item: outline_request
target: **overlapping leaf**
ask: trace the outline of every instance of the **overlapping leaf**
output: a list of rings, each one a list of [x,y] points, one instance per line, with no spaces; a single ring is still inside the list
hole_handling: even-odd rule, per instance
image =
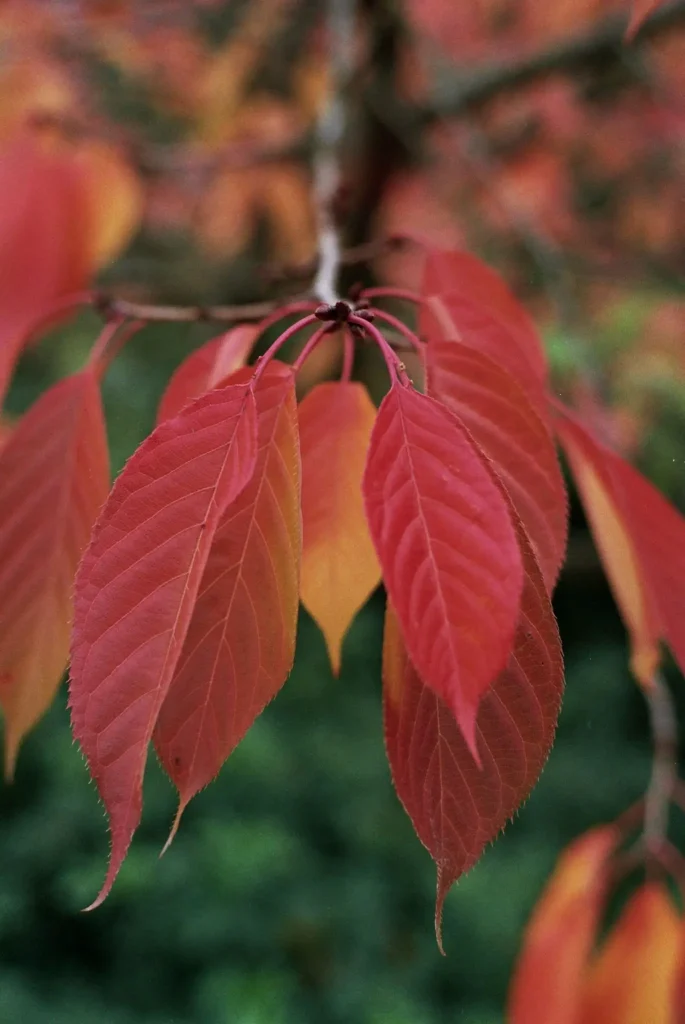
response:
[[[443,901],[452,884],[478,860],[486,844],[494,839],[532,789],[539,776],[552,744],[563,691],[563,660],[556,622],[540,571],[522,528],[518,527],[525,572],[519,622],[509,663],[482,699],[478,710],[475,735],[482,766],[478,767],[447,705],[423,683],[408,659],[397,620],[390,606],[387,610],[383,658],[384,714],[386,747],[396,790],[420,838],[438,865],[436,928],[439,937]]]
[[[454,412],[491,461],[526,529],[549,591],[553,589],[564,557],[567,537],[567,502],[564,484],[551,434],[518,383],[484,354],[455,341],[435,341],[426,346],[426,371],[428,391]]]
[[[15,426],[0,449],[0,673],[0,702],[4,713],[6,773],[11,776],[20,741],[51,703],[66,667],[73,610],[72,591],[76,569],[109,488],[109,461],[98,381],[90,369],[63,380],[46,392]]]
[[[445,701],[455,716],[471,750],[476,752],[475,726],[478,703],[510,656],[518,617],[523,575],[520,552],[506,501],[485,460],[452,413],[435,400],[396,382],[381,404],[372,436],[363,484],[367,517],[390,600],[398,616],[409,655],[423,681]]]
[[[681,922],[666,889],[658,884],[646,884],[632,896],[591,967],[583,987],[577,1024],[678,1024],[675,1017],[677,976],[681,947]]]
[[[122,862],[140,818],[142,780],[149,740],[180,656],[216,530],[225,510],[252,477],[256,455],[256,426],[254,397],[248,384],[241,384],[203,395],[178,416],[159,425],[127,463],[104,508],[78,572],[71,663],[70,701],[74,736],[79,740],[109,816],[112,842],[109,869],[95,906],[105,898]]]
[[[507,1021],[511,1024],[577,1024],[581,989],[587,962],[594,944],[606,893],[608,859],[620,839],[614,828],[609,826],[590,831],[574,842],[562,856],[528,924],[510,989]]]
[[[201,581],[197,601],[178,664],[155,729],[154,742],[159,758],[179,791],[180,803],[176,824],[189,799],[209,783],[260,712],[281,688],[292,666],[295,646],[301,540],[300,505],[300,466],[293,370],[281,364],[269,363],[255,390],[258,415],[258,453],[253,479],[222,516]],[[249,378],[247,369],[233,376],[233,381]]]
[[[258,334],[258,328],[248,325],[240,325],[209,341],[188,356],[171,377],[160,403],[157,418],[158,423],[178,414],[185,405],[193,399],[216,387],[237,370],[244,366]]]
[[[380,582],[381,572],[366,520],[362,497],[362,478],[376,410],[364,386],[356,382],[327,382],[315,386],[299,405],[299,425],[302,456],[302,492],[303,548],[301,584],[301,598],[304,605],[320,626],[326,639],[333,671],[338,674],[343,638],[357,612]]]
[[[420,329],[429,342],[440,340],[457,340],[487,355],[522,386],[540,414],[545,418],[544,384],[547,370],[544,350],[534,326],[524,309],[509,291],[501,278],[483,263],[465,252],[434,253],[427,259],[422,290],[424,300],[420,312]]]
[[[681,668],[685,670],[685,634],[681,626],[685,618],[685,592],[682,582],[685,571],[685,520],[639,472],[593,437],[567,410],[559,407],[558,433],[572,469],[605,570],[631,639],[633,672],[643,684],[649,685],[659,660],[658,643],[660,637],[668,642]]]
[[[4,396],[16,361],[26,338],[26,333],[42,312],[50,309],[58,299],[83,287],[88,273],[87,215],[82,196],[83,181],[72,161],[62,153],[49,151],[38,141],[27,135],[18,137],[5,147],[0,155],[0,402]]]

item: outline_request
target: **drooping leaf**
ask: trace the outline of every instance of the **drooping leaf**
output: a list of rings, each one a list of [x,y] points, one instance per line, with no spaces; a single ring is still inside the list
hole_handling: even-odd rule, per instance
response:
[[[553,589],[565,554],[568,516],[566,492],[550,430],[537,413],[520,385],[483,353],[454,341],[436,341],[426,346],[427,391],[453,411],[492,462],[527,532],[549,591]]]
[[[381,571],[366,520],[362,496],[362,478],[376,410],[364,386],[356,382],[327,382],[316,385],[299,405],[299,425],[302,456],[302,493],[303,545],[301,587],[301,601],[324,632],[334,673],[339,672],[343,638],[356,614],[381,581]]]
[[[0,679],[0,703],[4,714],[6,774],[11,776],[21,740],[49,706],[66,668],[73,611],[72,591],[77,567],[109,488],[109,458],[98,382],[93,371],[87,370],[63,380],[48,390],[14,427],[0,450]]]
[[[685,520],[641,474],[607,447],[597,442],[569,411],[558,406],[558,434],[569,461],[604,568],[631,640],[633,673],[645,685],[649,685],[659,661],[658,641],[660,637],[667,641],[681,667],[685,669],[685,634],[682,628],[685,612]]]
[[[582,988],[579,1024],[677,1024],[674,1014],[677,978],[681,948],[681,920],[665,888],[660,884],[648,883],[633,894],[592,965]]]
[[[487,355],[521,384],[538,411],[545,418],[544,387],[547,371],[545,354],[537,332],[526,311],[514,297],[500,277],[482,262],[465,252],[433,253],[426,261],[422,291],[424,300],[420,312],[420,329],[429,342],[437,340],[457,340]]]
[[[178,416],[159,425],[134,454],[119,477],[98,521],[78,573],[71,658],[70,702],[74,737],[78,739],[109,816],[112,843],[108,873],[94,907],[106,897],[118,872],[140,818],[142,781],[149,740],[180,656],[213,540],[222,514],[251,478],[256,458],[256,426],[254,398],[249,385],[243,384],[204,394]]]
[[[71,158],[60,151],[54,153],[28,134],[19,136],[4,147],[0,156],[0,402],[4,397],[15,363],[26,340],[26,333],[42,312],[51,308],[57,299],[83,288],[87,274],[87,223],[83,192],[83,181]]]
[[[518,527],[525,572],[519,621],[510,661],[480,702],[476,723],[476,740],[482,763],[479,769],[453,716],[441,698],[421,682],[406,653],[397,618],[389,605],[386,617],[383,659],[384,713],[386,748],[396,791],[412,821],[418,835],[437,864],[436,932],[440,942],[440,923],[443,901],[452,884],[478,860],[486,844],[494,840],[535,785],[552,746],[563,690],[563,659],[556,622],[540,571],[522,529]]]
[[[564,852],[527,926],[509,993],[507,1022],[513,1024],[577,1024],[582,983],[597,931],[606,893],[608,859],[620,838],[612,825],[590,831],[579,838]]]
[[[292,666],[295,646],[301,542],[300,503],[300,466],[293,370],[281,364],[270,363],[255,389],[258,417],[258,454],[254,474],[248,486],[222,516],[201,581],[199,594],[178,664],[155,729],[154,742],[160,760],[179,791],[180,803],[172,837],[188,800],[210,782],[260,712],[281,688]],[[231,378],[233,382],[248,378],[250,370],[242,370]]]
[[[238,369],[244,365],[258,334],[258,329],[250,325],[240,325],[207,342],[188,356],[173,374],[162,397],[157,416],[158,423],[177,415],[185,405],[195,398],[219,385]]]
[[[390,600],[398,615],[408,653],[422,680],[447,703],[477,759],[475,724],[479,702],[510,656],[518,617],[523,575],[521,558],[508,507],[491,470],[453,414],[435,400],[396,382],[381,404],[372,435],[363,484],[367,517]]]

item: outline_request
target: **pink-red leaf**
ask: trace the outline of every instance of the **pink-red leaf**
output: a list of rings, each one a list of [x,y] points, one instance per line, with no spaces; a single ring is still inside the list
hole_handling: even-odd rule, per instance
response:
[[[640,30],[643,24],[649,17],[665,0],[632,0],[632,9],[630,18],[626,33],[626,41],[631,42]]]
[[[523,575],[521,557],[509,510],[491,470],[453,414],[435,400],[396,382],[381,404],[372,436],[363,484],[367,517],[389,596],[399,618],[409,655],[424,682],[447,703],[455,716],[470,748],[475,752],[475,723],[479,701],[508,660],[518,619]]]
[[[11,776],[20,740],[50,705],[66,667],[73,610],[72,591],[76,569],[109,488],[109,460],[99,387],[94,372],[87,370],[59,382],[44,394],[17,424],[0,450],[0,699],[5,718],[5,769]]]
[[[437,340],[457,340],[486,354],[519,382],[544,419],[546,412],[544,404],[544,387],[547,371],[546,357],[535,327],[527,313],[497,274],[476,258],[464,252],[433,253],[426,262],[422,292],[424,299],[420,312],[420,329],[429,342]]]
[[[157,418],[158,423],[178,414],[185,405],[195,398],[219,385],[238,369],[244,366],[258,334],[258,329],[250,325],[240,325],[209,341],[188,356],[172,375],[160,403]]]
[[[658,640],[661,636],[669,645],[681,668],[685,672],[685,584],[685,519],[637,470],[595,439],[568,411],[559,406],[558,433],[570,463],[609,582],[631,638],[633,671],[643,684],[649,685],[658,661]]]
[[[209,783],[260,712],[281,688],[293,664],[298,606],[298,583],[301,545],[300,468],[294,376],[290,367],[270,362],[255,389],[258,417],[258,456],[251,482],[222,516],[203,576],[197,601],[180,658],[155,728],[154,743],[162,764],[179,791],[180,802],[173,835],[185,805],[202,788]],[[247,379],[249,371],[239,371],[231,380]]]
[[[599,925],[608,883],[608,861],[620,838],[613,826],[607,826],[590,831],[578,839],[564,852],[528,924],[510,988],[507,1021],[511,1024],[577,1024],[582,984]]]
[[[443,901],[452,884],[478,860],[486,844],[496,837],[537,781],[552,744],[563,691],[563,659],[555,619],[539,569],[523,531],[519,529],[525,572],[519,623],[510,660],[481,701],[476,722],[476,740],[482,764],[477,766],[447,705],[424,684],[408,659],[395,614],[388,607],[383,655],[384,713],[386,748],[396,790],[420,838],[435,860],[438,869],[436,927],[438,938]]]
[[[493,464],[526,530],[549,592],[553,589],[564,558],[567,538],[567,501],[564,483],[550,431],[533,407],[520,385],[483,353],[457,342],[436,341],[426,346],[427,391],[453,411]]]
[[[176,417],[159,425],[131,458],[120,475],[100,517],[77,576],[74,632],[72,644],[70,700],[74,736],[78,739],[109,816],[112,843],[108,874],[94,906],[107,896],[140,818],[142,781],[149,740],[180,655],[216,530],[223,513],[251,478],[256,458],[256,417],[251,386],[242,384],[203,395]]]
[[[324,632],[334,673],[339,672],[342,641],[355,615],[381,581],[381,571],[369,532],[362,499],[362,478],[376,410],[364,386],[356,382],[325,382],[314,387],[299,405],[299,422],[302,463],[303,554],[300,599]]]

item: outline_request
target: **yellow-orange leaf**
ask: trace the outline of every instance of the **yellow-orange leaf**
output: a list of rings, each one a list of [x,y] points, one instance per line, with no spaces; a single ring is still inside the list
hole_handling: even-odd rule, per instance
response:
[[[600,458],[600,450],[584,430],[565,414],[557,423],[557,431],[573,473],[602,563],[624,622],[630,634],[631,648],[631,668],[637,679],[645,686],[650,685],[659,661],[659,640],[660,632],[657,611],[647,585],[633,534],[626,519],[625,510],[618,502],[615,486]]]
[[[138,226],[142,215],[144,198],[141,184],[133,169],[118,150],[109,144],[97,141],[89,141],[79,148],[75,158],[84,172],[89,228],[87,242],[89,248],[90,266],[93,271],[112,261],[127,245]]]
[[[648,884],[634,894],[592,966],[583,989],[581,1011],[578,1024],[676,1024],[675,1000],[681,941],[681,921],[664,888],[657,884]]]
[[[616,831],[610,826],[590,831],[574,842],[562,856],[528,925],[510,991],[507,1021],[511,1024],[576,1024],[581,982],[593,944],[604,899],[607,860],[617,841]]]
[[[66,667],[73,610],[72,593],[76,569],[109,486],[109,461],[98,383],[93,371],[88,370],[61,381],[44,394],[20,421],[0,450],[0,699],[5,719],[5,771],[11,776],[21,740],[46,710],[53,698]]]
[[[301,578],[301,598],[305,607],[319,625],[325,636],[333,671],[339,672],[343,638],[356,614],[381,581],[381,570],[370,535],[363,506],[361,483],[376,410],[364,386],[356,382],[325,382],[313,388],[299,406],[299,422],[302,463],[303,552]]]

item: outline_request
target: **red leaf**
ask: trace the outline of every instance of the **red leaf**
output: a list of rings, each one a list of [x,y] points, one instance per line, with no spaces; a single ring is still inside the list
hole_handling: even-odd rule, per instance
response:
[[[545,419],[544,392],[547,369],[545,353],[534,325],[525,310],[510,292],[501,278],[482,262],[465,252],[434,253],[427,259],[422,293],[425,300],[420,312],[420,328],[429,340],[457,340],[486,354],[518,381]]]
[[[620,838],[612,826],[592,830],[578,839],[564,852],[527,926],[509,994],[507,1020],[512,1024],[577,1024],[582,983],[597,931],[606,893],[608,860]]]
[[[179,811],[170,838],[174,834],[184,807],[201,788],[208,784],[266,704],[277,694],[293,665],[298,607],[298,582],[301,543],[299,454],[293,370],[281,364],[270,363],[255,390],[258,415],[258,454],[253,479],[222,517],[201,582],[198,599],[178,664],[155,729],[154,743],[162,764],[180,792]],[[250,370],[238,372],[231,381],[249,379]]]
[[[302,603],[319,625],[325,636],[334,673],[339,672],[342,641],[355,615],[381,581],[381,571],[366,520],[361,490],[364,467],[376,411],[365,387],[358,382],[325,382],[313,388],[299,405],[299,423],[302,454],[302,475],[303,556],[301,590]]]
[[[479,701],[509,658],[518,616],[523,574],[519,549],[506,502],[488,467],[455,417],[440,403],[396,382],[382,402],[372,436],[363,484],[367,516],[389,596],[399,618],[409,655],[424,682],[447,702],[476,758],[475,722]]]
[[[49,151],[38,141],[28,136],[20,136],[5,147],[0,155],[0,402],[4,396],[15,364],[26,339],[26,334],[41,312],[51,307],[57,299],[84,287],[88,270],[87,262],[86,211],[81,174],[65,154]]]
[[[48,390],[17,424],[0,450],[0,655],[0,697],[5,719],[5,766],[11,776],[20,741],[50,705],[66,668],[73,608],[72,590],[76,569],[109,488],[109,464],[107,444],[98,383],[94,373],[88,370],[63,380]]]
[[[535,785],[552,745],[563,689],[563,659],[555,618],[538,567],[523,531],[519,529],[525,572],[519,622],[510,661],[480,702],[476,723],[476,738],[482,763],[479,770],[448,707],[423,683],[408,659],[395,615],[388,608],[383,658],[384,706],[386,748],[396,790],[419,836],[438,866],[436,930],[440,943],[440,923],[443,901],[452,884],[478,860],[486,844],[494,839]]]
[[[72,646],[70,701],[74,736],[78,739],[109,816],[112,842],[108,873],[94,907],[108,895],[140,818],[142,781],[149,740],[180,655],[218,523],[225,510],[247,483],[254,469],[256,446],[254,396],[246,384],[207,393],[174,418],[159,425],[134,454],[119,477],[100,517],[77,576],[75,618]]]
[[[553,589],[565,554],[567,535],[567,503],[565,487],[550,432],[531,404],[522,388],[487,356],[457,342],[436,341],[426,346],[427,390],[453,412],[492,462],[528,534],[549,592]]]
[[[188,356],[171,377],[159,406],[157,418],[158,423],[177,415],[185,405],[195,398],[219,385],[238,369],[244,365],[259,332],[254,326],[240,325],[209,341]]]
[[[658,637],[664,637],[681,667],[685,672],[685,633],[682,627],[685,615],[685,519],[639,472],[609,449],[595,440],[568,411],[559,406],[558,432],[571,466],[605,570],[626,626],[630,632],[633,651],[632,668],[642,683],[648,685],[658,662]]]

